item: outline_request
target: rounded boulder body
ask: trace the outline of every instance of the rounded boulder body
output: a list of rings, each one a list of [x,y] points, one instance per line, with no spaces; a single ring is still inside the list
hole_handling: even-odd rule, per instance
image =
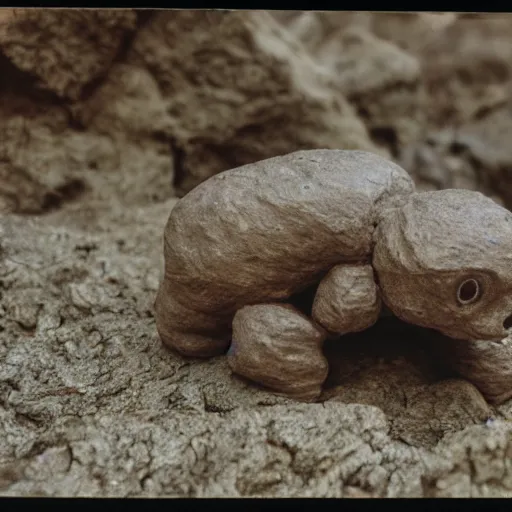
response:
[[[381,209],[388,199],[411,194],[415,186],[405,170],[390,161],[369,152],[336,150],[307,150],[265,160],[218,174],[199,185],[180,200],[171,212],[164,235],[165,275],[156,300],[158,332],[170,333],[174,328],[183,332],[194,331],[209,336],[227,330],[236,311],[245,305],[282,300],[316,282],[336,264],[346,262],[368,262],[371,257],[373,232]]]

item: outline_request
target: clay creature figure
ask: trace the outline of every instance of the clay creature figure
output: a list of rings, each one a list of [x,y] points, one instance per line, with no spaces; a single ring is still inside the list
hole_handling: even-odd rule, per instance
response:
[[[155,302],[157,327],[163,343],[185,356],[210,357],[226,352],[231,369],[237,374],[273,390],[305,401],[318,398],[329,369],[321,347],[328,336],[337,337],[366,329],[376,322],[384,304],[398,318],[410,323],[434,329],[450,337],[454,344],[443,347],[440,354],[457,372],[475,384],[490,401],[500,402],[512,396],[512,348],[507,337],[512,326],[512,213],[476,191],[455,190],[415,193],[412,179],[404,169],[367,151],[307,150],[265,160],[215,175],[184,196],[171,212],[164,234],[165,274]],[[295,299],[313,288],[314,292],[311,310],[302,310]]]

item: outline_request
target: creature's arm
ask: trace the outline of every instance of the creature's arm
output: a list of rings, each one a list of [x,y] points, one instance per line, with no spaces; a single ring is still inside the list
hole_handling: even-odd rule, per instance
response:
[[[314,300],[312,313],[313,319],[330,332],[337,334],[342,334],[361,331],[367,329],[377,321],[381,308],[381,302],[371,265],[359,265],[341,264],[332,268],[320,283]]]

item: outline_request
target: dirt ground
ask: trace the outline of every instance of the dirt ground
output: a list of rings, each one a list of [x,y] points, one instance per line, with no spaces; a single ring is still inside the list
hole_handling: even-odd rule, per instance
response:
[[[414,177],[420,190],[456,187],[479,190],[512,208],[512,106],[512,15],[411,14],[96,10],[2,10],[0,21],[0,496],[162,496],[227,497],[250,496],[376,497],[512,497],[512,401],[492,408],[471,383],[443,374],[430,353],[428,332],[385,318],[367,332],[325,345],[331,369],[320,403],[301,403],[265,391],[232,375],[224,358],[188,361],[163,348],[156,333],[152,306],[163,267],[162,233],[170,211],[182,195],[213,174],[246,163],[300,149],[333,148],[370,150],[399,162]]]

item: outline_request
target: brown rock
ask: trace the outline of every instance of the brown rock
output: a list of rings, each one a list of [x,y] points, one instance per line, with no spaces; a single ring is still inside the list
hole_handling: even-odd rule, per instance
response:
[[[19,11],[5,22],[0,24],[0,48],[5,56],[19,69],[36,76],[40,82],[41,87],[48,89],[63,98],[76,99],[80,96],[85,85],[105,74],[119,51],[127,34],[135,28],[136,14],[131,10],[91,10],[69,9],[25,9]]]
[[[416,55],[420,53],[423,49],[443,36],[450,26],[454,24],[459,16],[457,13],[449,12],[381,12],[373,14],[371,21],[371,31],[380,38],[390,41],[402,48]]]
[[[429,98],[427,111],[430,123],[435,126],[450,124],[460,125],[489,110],[504,104],[508,100],[511,77],[512,41],[510,34],[512,23],[512,17],[500,15],[480,15],[474,19],[462,18],[457,20],[448,27],[419,53],[424,69],[424,78]]]
[[[457,130],[449,129],[429,135],[427,139],[404,149],[399,162],[414,178],[419,190],[434,190],[446,188],[461,188],[479,191],[510,208],[512,204],[509,170],[512,165],[512,153],[508,142],[512,132],[512,111],[509,106],[491,112],[483,118],[466,124]]]
[[[417,58],[389,42],[377,38],[365,29],[358,27],[352,27],[333,34],[323,45],[317,56],[332,72],[333,80],[343,93],[355,107],[367,126],[374,141],[386,147],[396,155],[401,146],[422,137],[425,127],[425,92],[420,79],[420,63]]]
[[[37,213],[55,206],[68,198],[72,198],[84,191],[83,166],[78,166],[79,174],[72,174],[77,170],[76,159],[80,159],[78,154],[73,155],[75,159],[67,152],[62,140],[64,133],[68,133],[68,116],[63,108],[44,101],[39,101],[13,91],[19,82],[7,73],[4,78],[0,99],[0,114],[2,121],[0,128],[0,197],[4,212],[14,211],[25,213]]]
[[[138,33],[129,57],[130,62],[144,65],[156,79],[168,103],[168,111],[173,121],[175,142],[181,153],[181,180],[178,187],[182,194],[218,172],[270,157],[285,154],[298,149],[328,148],[378,150],[370,141],[364,126],[339,92],[329,85],[329,76],[318,67],[297,40],[265,12],[224,12],[168,11],[157,13]]]
[[[5,212],[36,213],[55,208],[84,195],[93,200],[102,199],[143,202],[165,199],[172,194],[173,156],[168,142],[159,135],[165,131],[165,115],[159,113],[165,112],[156,86],[145,70],[128,67],[115,68],[105,83],[90,100],[74,106],[75,116],[79,122],[70,123],[70,114],[64,105],[58,105],[46,96],[38,97],[33,87],[25,82],[21,74],[3,62],[4,77],[0,94],[0,114],[2,121],[0,128],[0,208]]]
[[[28,121],[24,118],[15,116],[4,120],[3,128],[10,135],[1,139],[0,150],[6,156],[0,167],[0,193],[5,211],[14,211],[24,213],[37,213],[60,206],[65,202],[75,200],[83,194],[92,200],[104,199],[141,202],[149,202],[169,197],[172,193],[172,156],[165,143],[140,145],[128,142],[123,138],[112,139],[105,135],[96,134],[91,131],[82,132],[67,128],[61,131],[42,125],[37,119]]]
[[[21,10],[19,9],[10,9],[2,8],[0,11],[0,23],[7,23],[15,16],[19,15],[19,14]]]
[[[512,178],[510,174],[510,169],[512,165],[512,148],[509,141],[512,134],[512,104],[505,108],[499,109],[480,119],[464,126],[459,131],[455,142],[457,150],[464,156],[465,160],[471,163],[478,178],[478,190],[489,191],[488,195],[498,196],[510,210],[512,206]]]
[[[98,133],[107,134],[113,138],[127,138],[147,144],[166,138],[170,139],[170,121],[167,111],[167,105],[160,92],[157,82],[145,68],[122,63],[113,65],[104,81],[83,101],[74,104],[72,108],[74,117],[81,125]]]
[[[306,46],[306,47],[314,56],[319,51],[324,43],[333,35],[343,29],[350,27],[359,26],[368,29],[372,26],[373,14],[369,12],[329,11],[331,12],[297,11],[273,11],[272,15]]]
[[[462,188],[470,190],[477,190],[490,194],[489,190],[479,186],[479,177],[470,160],[464,158],[463,147],[457,144],[457,135],[453,130],[448,129],[437,132],[432,132],[423,140],[404,147],[399,158],[400,164],[412,175],[419,191],[425,191],[440,190],[448,188]]]
[[[186,195],[171,212],[164,235],[165,274],[155,303],[158,332],[165,344],[187,356],[211,356],[222,353],[229,346],[231,321],[236,312],[247,305],[289,300],[319,282],[313,301],[311,316],[330,333],[348,333],[368,328],[378,320],[381,298],[392,313],[404,321],[434,330],[456,339],[485,340],[491,344],[506,337],[512,325],[512,281],[510,277],[512,226],[512,214],[482,194],[463,190],[448,190],[415,194],[409,177],[401,168],[374,155],[358,151],[312,150],[277,157],[231,170],[213,177]],[[484,351],[466,354],[450,368],[467,377],[492,401],[502,401],[510,396],[511,382],[508,361],[503,368],[494,361],[503,354]],[[294,368],[279,382],[267,379],[268,371],[254,351],[255,362],[235,365],[236,372],[283,392],[292,389]],[[245,331],[240,343],[252,339]],[[272,334],[279,337],[278,324]],[[270,328],[265,324],[260,328],[265,332]],[[301,381],[300,371],[294,380]],[[500,375],[492,376],[492,368]]]

